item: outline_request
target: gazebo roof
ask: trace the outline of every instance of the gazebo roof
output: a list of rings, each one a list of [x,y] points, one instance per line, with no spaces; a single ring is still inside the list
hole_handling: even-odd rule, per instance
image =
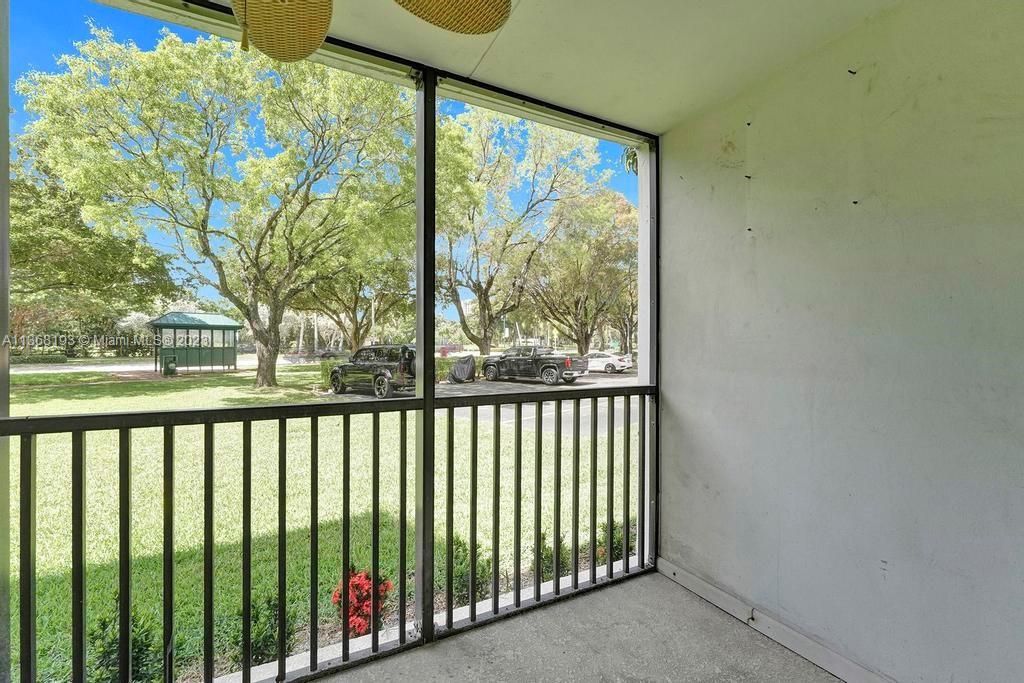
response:
[[[218,329],[241,329],[243,325],[222,314],[210,313],[201,313],[179,312],[175,311],[167,313],[147,323],[154,328]]]

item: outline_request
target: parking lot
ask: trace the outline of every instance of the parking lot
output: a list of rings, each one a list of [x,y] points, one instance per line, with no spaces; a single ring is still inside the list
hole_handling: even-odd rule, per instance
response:
[[[571,386],[561,383],[554,387],[546,385],[540,380],[522,379],[496,381],[492,382],[483,380],[461,384],[439,383],[436,388],[436,397],[473,395],[486,396],[564,391],[605,387],[613,388],[637,384],[637,372],[633,370],[618,374],[593,373],[581,378]],[[554,432],[555,404],[547,401],[543,406],[541,421],[542,430],[547,433]],[[573,401],[567,401],[562,404],[562,435],[572,435]],[[526,404],[522,410],[523,427],[533,430],[536,422],[536,407],[532,404]],[[591,400],[582,400],[580,404],[581,432],[588,430],[591,417]],[[502,429],[511,428],[515,422],[515,408],[511,405],[503,405],[501,411]],[[378,400],[368,393],[358,393],[350,390],[335,399],[345,401]],[[599,430],[606,430],[607,399],[599,399],[597,413]],[[482,424],[490,425],[493,418],[493,407],[481,405],[478,409],[478,418]],[[618,399],[614,419],[616,429],[623,425],[622,399]],[[454,408],[455,417],[469,419],[471,408]],[[638,419],[637,401],[633,400],[630,422],[635,425]]]

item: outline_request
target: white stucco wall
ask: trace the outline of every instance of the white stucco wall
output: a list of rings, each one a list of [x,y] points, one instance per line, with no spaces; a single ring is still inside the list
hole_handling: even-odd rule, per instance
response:
[[[670,130],[662,144],[662,386],[661,555],[868,668],[902,681],[1024,681],[1024,2],[933,0],[911,2],[872,20],[734,99]]]

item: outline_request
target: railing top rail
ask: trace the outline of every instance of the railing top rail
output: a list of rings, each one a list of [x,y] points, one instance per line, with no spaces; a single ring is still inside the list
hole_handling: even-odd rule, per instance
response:
[[[247,407],[225,407],[202,409],[62,415],[0,418],[0,437],[23,434],[63,433],[77,431],[97,431],[127,428],[143,428],[241,422],[331,416],[368,414],[420,410],[423,402],[417,398],[398,398],[400,399],[292,404],[277,404]]]
[[[277,404],[247,407],[226,407],[203,409],[12,417],[0,418],[0,437],[28,434],[38,434],[177,426],[316,417],[384,413],[422,410],[422,399],[411,397],[386,400],[373,400],[292,404]],[[628,396],[653,395],[656,387],[645,385],[589,388],[436,397],[434,403],[436,409],[478,406],[501,405],[580,399]]]
[[[508,405],[549,401],[631,396],[652,395],[656,394],[656,387],[649,385],[628,385],[624,386],[566,389],[556,389],[545,391],[529,391],[510,394],[482,394],[443,396],[436,396],[434,402],[435,408],[453,408],[477,406]]]

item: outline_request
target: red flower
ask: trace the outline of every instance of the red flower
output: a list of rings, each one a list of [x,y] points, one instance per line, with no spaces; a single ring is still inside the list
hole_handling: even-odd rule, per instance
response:
[[[349,603],[348,621],[350,634],[357,636],[367,635],[371,629],[372,598],[373,594],[372,579],[368,571],[355,572],[354,567],[350,572],[348,591]],[[338,609],[340,618],[346,618],[342,611],[342,592],[345,588],[341,580],[332,594],[332,602]],[[377,590],[380,600],[378,604],[382,604],[386,596],[393,588],[393,583],[387,579],[377,581]],[[380,625],[380,615],[378,615],[377,629]]]

